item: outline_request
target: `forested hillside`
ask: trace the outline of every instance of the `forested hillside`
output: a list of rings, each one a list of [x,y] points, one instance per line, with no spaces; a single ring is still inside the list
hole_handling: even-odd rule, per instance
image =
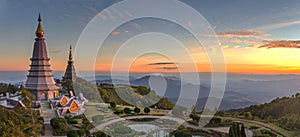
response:
[[[157,108],[166,109],[171,109],[174,107],[174,103],[170,102],[167,98],[164,98],[160,96],[154,91],[144,86],[137,86],[123,85],[101,84],[93,84],[89,82],[84,79],[77,77],[76,81],[72,83],[70,82],[62,83],[64,89],[69,90],[73,90],[77,96],[79,93],[83,93],[83,94],[88,100],[93,101],[105,102],[106,103],[114,102],[117,104],[122,105],[120,104],[126,105],[145,106],[152,105],[152,107],[156,106]],[[118,91],[120,92],[116,92],[116,90]]]
[[[137,86],[121,85],[101,84],[98,87],[101,97],[105,103],[114,102],[117,104],[129,105],[142,106],[153,104],[152,107],[156,106],[157,108],[166,109],[172,109],[175,105],[166,98],[163,98],[156,94],[155,91],[151,90],[146,87],[142,86]]]
[[[291,131],[295,131],[300,132],[300,94],[298,93],[290,97],[286,97],[278,98],[268,103],[257,105],[253,105],[249,107],[240,109],[230,110],[229,113],[234,116],[243,115],[247,116],[248,119],[252,119],[257,118],[261,119],[266,122],[270,122],[278,124],[279,126]]]
[[[20,89],[10,84],[6,84],[0,83],[0,94],[6,94],[6,92],[13,93],[14,93]]]

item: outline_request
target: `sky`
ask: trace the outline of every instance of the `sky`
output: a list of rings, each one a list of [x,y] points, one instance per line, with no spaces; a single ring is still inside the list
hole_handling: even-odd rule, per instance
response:
[[[182,0],[180,1],[190,6],[200,13],[210,24],[221,44],[226,64],[227,72],[240,73],[294,73],[299,74],[300,72],[300,1],[296,0],[254,0],[250,1],[228,0],[224,1],[216,0]],[[82,32],[91,19],[106,8],[120,1],[118,0],[89,0],[85,1],[73,0],[29,0],[25,1],[17,0],[1,0],[0,3],[0,70],[28,70],[32,53],[38,14],[41,13],[43,26],[52,69],[55,70],[65,70],[67,63],[69,46],[72,45],[75,50],[77,42]],[[211,71],[210,61],[201,44],[197,43],[188,31],[184,29],[179,25],[173,22],[159,19],[147,18],[144,19],[131,21],[115,29],[105,41],[98,53],[95,65],[97,71],[108,71],[112,70],[119,71],[146,72],[190,72],[194,71],[207,72]],[[121,14],[113,11],[107,11],[106,17],[102,16],[103,21],[111,20],[112,21],[122,17],[131,16],[132,13],[125,12]],[[75,61],[77,71],[88,69],[83,61]],[[152,52],[141,54],[145,49],[154,50],[161,50],[168,55]],[[198,24],[186,23],[190,28],[197,28]],[[180,16],[190,16],[188,15],[181,15],[180,10],[171,14],[177,14]],[[159,33],[147,33],[149,32],[161,32]],[[169,35],[175,35],[170,38]]]

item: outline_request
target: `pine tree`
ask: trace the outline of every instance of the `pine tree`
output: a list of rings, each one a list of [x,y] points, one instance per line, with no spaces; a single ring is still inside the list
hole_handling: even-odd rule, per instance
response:
[[[241,129],[241,137],[246,137],[246,134],[244,124],[242,124]]]

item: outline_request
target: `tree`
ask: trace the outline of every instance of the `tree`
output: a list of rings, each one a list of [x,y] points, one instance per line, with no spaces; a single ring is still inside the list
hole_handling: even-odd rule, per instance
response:
[[[246,137],[246,134],[244,124],[242,124],[241,129],[241,133],[242,137]]]
[[[243,123],[241,127],[240,124],[241,123],[232,123],[234,124],[230,127],[229,132],[229,137],[246,137],[245,129]]]
[[[140,108],[136,108],[138,107],[134,108],[134,112],[137,114],[140,113]]]
[[[127,107],[125,108],[123,109],[125,110],[123,110],[125,114],[130,114],[131,113],[131,109]]]
[[[115,108],[116,106],[116,102],[110,102],[110,104],[111,108]]]
[[[144,110],[144,111],[147,115],[150,111],[150,108],[149,107],[145,107]]]

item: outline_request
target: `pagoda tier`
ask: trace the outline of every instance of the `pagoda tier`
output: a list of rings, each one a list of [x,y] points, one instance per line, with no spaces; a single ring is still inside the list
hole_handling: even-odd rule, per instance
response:
[[[58,94],[58,87],[57,87],[53,78],[52,71],[50,67],[50,62],[49,64],[50,59],[47,54],[47,49],[46,44],[43,37],[44,36],[44,32],[42,28],[40,14],[38,19],[39,23],[37,28],[36,33],[37,38],[35,40],[32,58],[31,59],[30,58],[31,62],[29,73],[27,76],[27,79],[25,83],[25,88],[34,96],[36,100],[46,100],[55,98]]]

